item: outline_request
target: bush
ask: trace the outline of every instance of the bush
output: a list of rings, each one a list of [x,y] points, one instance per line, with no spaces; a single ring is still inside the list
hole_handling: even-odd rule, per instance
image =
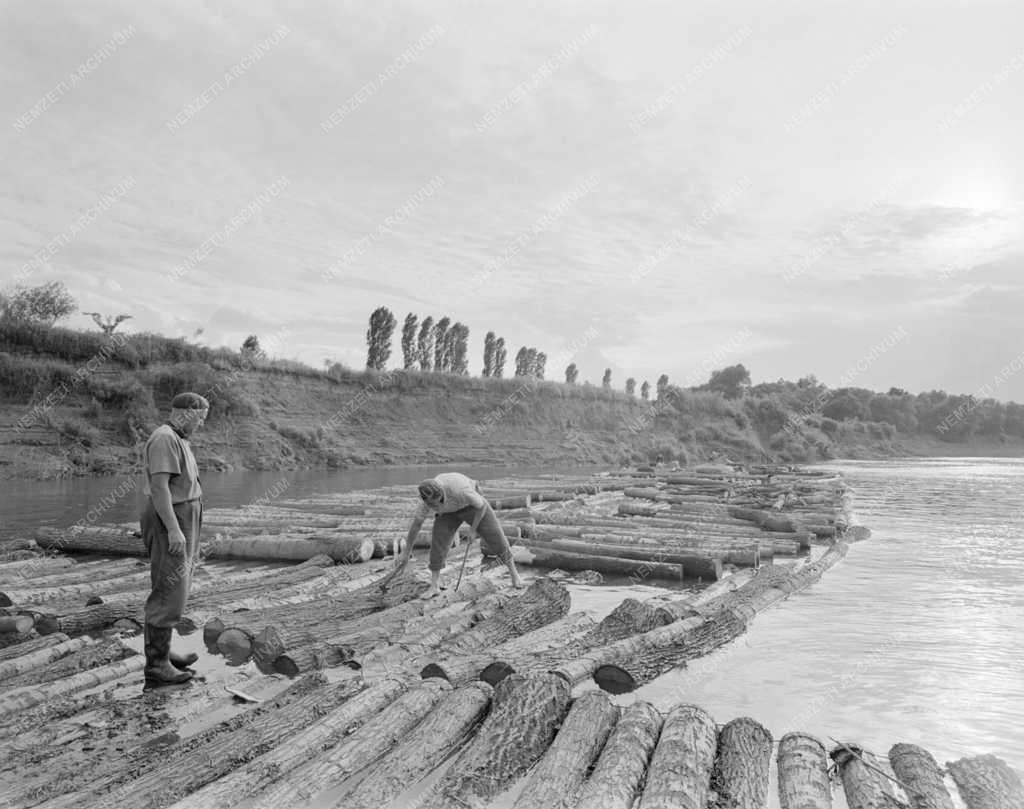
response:
[[[258,411],[256,406],[240,388],[225,373],[216,371],[207,363],[192,362],[177,364],[156,373],[153,384],[154,394],[168,403],[178,392],[191,391],[201,394],[210,401],[212,417],[235,416],[249,416],[256,415]]]

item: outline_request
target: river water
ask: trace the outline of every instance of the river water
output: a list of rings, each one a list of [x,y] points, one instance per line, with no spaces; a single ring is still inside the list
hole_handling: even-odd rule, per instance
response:
[[[811,588],[757,617],[747,633],[719,652],[662,677],[633,694],[614,698],[622,705],[641,697],[663,709],[684,700],[706,707],[720,724],[743,714],[759,720],[777,738],[794,729],[853,743],[883,755],[895,741],[919,743],[941,762],[966,755],[996,753],[1024,774],[1024,459],[957,459],[828,463],[845,474],[855,489],[856,520],[874,530],[871,540],[851,546],[848,556]],[[447,467],[279,473],[238,472],[205,478],[210,506],[231,506],[250,502],[287,478],[287,497],[416,482]],[[36,524],[67,525],[82,517],[93,502],[118,488],[116,478],[37,483],[7,482],[0,506],[0,530],[9,535],[27,534]],[[575,605],[602,614],[627,595],[651,594],[654,588],[573,588]],[[466,472],[482,480],[554,470],[465,467]],[[136,514],[135,492],[104,514],[103,521],[132,521]]]

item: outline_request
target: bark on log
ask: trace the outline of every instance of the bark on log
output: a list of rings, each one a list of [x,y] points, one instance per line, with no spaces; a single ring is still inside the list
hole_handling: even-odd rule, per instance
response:
[[[525,494],[498,498],[489,498],[489,503],[494,510],[529,508],[531,504],[531,498],[529,494]]]
[[[754,720],[747,717],[739,717],[728,722],[719,732],[718,747],[710,785],[717,796],[711,805],[712,809],[764,809],[767,805],[770,766],[773,740],[769,731]]]
[[[570,596],[564,585],[546,578],[540,578],[534,582],[516,599],[501,612],[485,620],[470,630],[461,634],[445,646],[445,651],[457,654],[470,654],[479,652],[546,625],[567,615],[570,604]]]
[[[444,774],[422,809],[449,809],[454,806],[470,809],[484,809],[490,801],[530,768],[549,746],[569,706],[570,688],[566,682],[548,673],[528,676],[510,675],[495,687],[492,710],[468,746]]]
[[[35,619],[32,615],[24,614],[17,614],[15,615],[0,615],[0,633],[15,634],[21,635],[26,633],[33,629],[35,623]]]
[[[665,719],[660,736],[649,765],[646,783],[637,809],[705,809],[711,795],[711,772],[714,761],[717,741],[717,731],[713,719],[698,706],[682,705],[673,709]]]
[[[88,579],[51,587],[7,589],[0,593],[0,606],[10,606],[14,604],[21,606],[29,606],[57,600],[77,597],[86,598],[90,596],[120,592],[140,587],[151,578],[148,570],[130,574],[125,574],[109,579]]]
[[[341,665],[353,657],[353,650],[327,644],[315,644],[309,646],[301,647],[279,657],[274,661],[273,666],[275,672],[291,678],[326,668],[331,668]]]
[[[8,646],[0,650],[0,663],[10,661],[65,642],[69,640],[68,634],[57,633]]]
[[[585,613],[575,613],[507,641],[489,650],[481,649],[478,653],[446,655],[443,651],[438,651],[434,659],[420,670],[420,677],[441,677],[456,686],[479,678],[493,686],[506,676],[516,671],[521,660],[530,660],[537,653],[567,645],[573,638],[594,626],[594,620]]]
[[[575,699],[553,742],[530,774],[525,786],[514,804],[512,809],[571,809],[576,806],[579,792],[591,766],[603,748],[619,716],[619,708],[600,692],[587,692]]]
[[[581,809],[631,809],[644,781],[647,766],[660,734],[663,718],[648,702],[637,702],[624,709],[600,755],[591,775],[582,788],[578,804]]]
[[[1008,766],[1006,762],[993,755],[982,755],[969,758],[965,757],[953,762],[947,762],[947,766],[968,809],[1020,809],[1024,804],[1024,788],[1019,774]]]
[[[786,734],[780,741],[777,759],[778,769],[780,809],[832,809],[831,784],[828,773],[828,760],[824,746],[816,738],[803,733],[796,732]]]
[[[841,776],[848,809],[891,809],[893,791],[889,782],[881,773],[878,763],[870,753],[852,744],[847,744],[834,749],[830,754],[837,766]]]
[[[372,612],[373,617],[368,621],[355,621],[355,617],[370,616],[370,612],[360,612],[360,615],[350,616],[347,611],[321,611],[310,616],[310,620],[304,623],[286,623],[282,620],[265,627],[251,641],[252,654],[260,666],[272,667],[277,658],[291,649],[323,642],[352,649],[356,653],[364,652],[373,645],[386,639],[386,634],[394,629],[394,624],[457,601],[469,600],[493,591],[496,587],[490,579],[481,578],[463,582],[459,591],[447,590],[427,603],[415,597],[426,587],[422,582],[412,580],[402,589],[396,585],[381,599],[380,590],[367,594],[368,604],[375,599],[385,609]],[[222,633],[218,646],[225,637]]]
[[[402,694],[377,715],[369,719],[331,750],[296,769],[286,781],[281,781],[258,795],[249,809],[276,809],[283,806],[294,806],[310,802],[319,794],[338,787],[348,778],[386,753],[422,720],[446,692],[451,692],[451,686],[443,680],[431,679],[420,683]],[[343,806],[343,801],[334,805]]]
[[[682,566],[688,577],[714,581],[722,576],[723,555],[710,551],[706,553],[692,552],[683,549],[665,545],[651,546],[627,546],[599,543],[588,540],[580,541],[557,539],[536,541],[523,538],[518,544],[527,548],[549,548],[556,551],[586,555],[613,556],[621,559],[651,562],[663,562]]]
[[[952,799],[943,781],[943,774],[935,760],[927,750],[913,744],[897,743],[891,747],[888,755],[894,774],[903,784],[912,809],[955,809]]]
[[[734,591],[749,582],[755,574],[754,570],[744,569],[724,578],[710,585],[696,595],[667,601],[654,601],[648,602],[662,614],[664,624],[701,614],[699,608],[718,596]]]
[[[137,774],[137,767],[128,762],[115,764],[111,773],[86,786],[85,790],[44,805],[45,809],[100,805],[141,809],[158,809],[180,799],[230,772],[240,764],[263,754],[312,725],[343,704],[362,687],[361,680],[354,679],[328,686],[318,674],[297,682],[273,701],[263,703],[230,723],[219,725],[190,744],[174,747],[149,760],[143,771],[125,784],[125,765]]]
[[[36,668],[49,664],[63,657],[95,643],[92,638],[86,637],[69,640],[64,636],[66,640],[62,643],[44,646],[18,657],[0,662],[0,681],[4,681],[31,671]],[[5,684],[4,688],[12,687]]]
[[[118,639],[85,645],[48,663],[44,666],[22,672],[7,679],[2,683],[3,687],[12,689],[28,686],[42,685],[58,681],[88,670],[120,661],[135,654],[133,650]]]
[[[64,528],[60,529],[44,527],[36,530],[34,537],[37,544],[43,549],[74,553],[78,552],[104,554],[114,556],[149,556],[141,536],[137,536],[130,530],[106,527],[84,528]]]
[[[646,505],[635,503],[623,503],[619,504],[617,513],[626,516],[634,516],[653,517],[668,510],[668,506],[662,506]]]
[[[484,682],[476,681],[456,689],[442,699],[420,724],[416,726],[398,746],[383,758],[353,791],[347,795],[343,803],[346,809],[379,809],[425,776],[449,756],[480,723],[491,701],[492,688]]]
[[[135,655],[117,663],[84,672],[69,678],[37,687],[27,686],[9,691],[0,696],[0,717],[5,717],[52,699],[81,690],[103,684],[141,670],[146,663],[142,655]]]
[[[206,554],[207,559],[252,559],[270,561],[287,561],[306,560],[318,555],[325,554],[338,563],[349,564],[368,561],[372,557],[374,550],[373,542],[367,538],[342,536],[320,538],[314,535],[307,539],[283,540],[268,537],[236,538],[223,539],[211,544]]]
[[[641,578],[657,578],[675,581],[682,581],[684,577],[684,569],[682,565],[656,562],[641,562],[610,556],[571,553],[535,546],[527,548],[521,545],[512,546],[513,557],[517,565],[532,566],[573,571],[594,570],[599,572]]]
[[[95,562],[80,562],[71,567],[43,572],[36,575],[13,575],[5,579],[3,586],[19,590],[55,587],[62,585],[79,583],[85,580],[100,581],[132,572],[137,572],[148,569],[145,561],[133,558],[126,559],[107,559]]]
[[[836,543],[819,560],[790,574],[770,567],[762,568],[755,577],[738,589],[712,600],[701,609],[700,614],[594,650],[582,657],[555,668],[556,673],[568,678],[585,677],[592,672],[598,685],[614,694],[630,691],[675,667],[685,660],[704,655],[741,634],[757,614],[792,593],[805,588],[819,579],[823,573],[846,554],[846,543]]]
[[[277,745],[258,757],[205,786],[173,805],[172,809],[228,809],[248,800],[282,779],[289,779],[296,769],[309,762],[311,758],[333,748],[352,728],[362,725],[367,719],[376,715],[406,690],[409,682],[396,679],[385,679],[353,696],[336,708],[317,718],[305,729],[290,738],[286,744]]]
[[[6,582],[12,579],[30,579],[36,576],[43,576],[63,570],[75,564],[73,559],[67,556],[52,556],[35,554],[30,558],[0,563],[0,579]]]

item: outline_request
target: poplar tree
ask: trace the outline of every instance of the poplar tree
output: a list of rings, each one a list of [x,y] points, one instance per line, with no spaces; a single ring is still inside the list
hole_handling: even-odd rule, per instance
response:
[[[422,322],[420,328],[418,338],[418,358],[421,371],[432,371],[434,352],[434,322],[432,316],[427,316]]]
[[[403,354],[404,369],[408,370],[415,368],[418,358],[418,349],[416,341],[418,319],[416,315],[410,312],[406,317],[403,325],[401,345]]]
[[[397,323],[396,319],[387,307],[377,307],[370,317],[367,338],[368,349],[367,360],[367,368],[375,370],[383,370],[391,353],[391,339]]]

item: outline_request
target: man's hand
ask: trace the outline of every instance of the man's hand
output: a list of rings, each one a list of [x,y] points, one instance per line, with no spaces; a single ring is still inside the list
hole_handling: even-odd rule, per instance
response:
[[[183,555],[186,547],[186,541],[183,533],[180,528],[176,527],[168,532],[168,553],[176,556]]]

